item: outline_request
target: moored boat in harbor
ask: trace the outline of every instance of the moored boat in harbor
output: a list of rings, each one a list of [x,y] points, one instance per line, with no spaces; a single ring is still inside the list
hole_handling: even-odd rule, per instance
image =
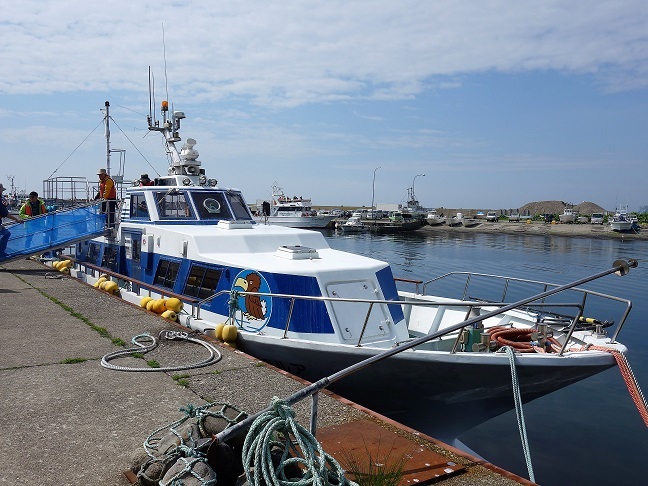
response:
[[[612,336],[603,321],[583,324],[582,296],[568,314],[564,303],[551,303],[550,296],[575,287],[481,275],[469,275],[472,282],[484,278],[482,289],[500,287],[495,283],[537,285],[541,291],[522,301],[507,304],[505,291],[500,301],[467,294],[451,297],[427,292],[439,278],[426,283],[396,279],[388,262],[331,249],[321,233],[255,222],[240,191],[219,186],[204,172],[193,140],[178,150],[180,112],[164,112],[163,123],[149,123],[149,129],[161,133],[172,162],[167,176],[157,177],[153,186],[131,186],[126,192],[115,232],[74,246],[72,275],[94,285],[104,272],[119,286],[121,297],[135,304],[145,297],[179,296],[186,306],[176,317],[182,326],[207,333],[227,322],[238,329],[237,345],[241,350],[313,382],[365,360],[376,360],[373,364],[333,384],[331,390],[413,427],[425,422],[440,439],[451,439],[473,426],[513,408],[510,353],[515,353],[522,401],[530,401],[616,365],[612,352],[624,353],[627,348],[616,340],[626,316],[617,319]],[[625,274],[634,263],[616,262],[610,270],[576,283],[580,284],[616,271]],[[578,289],[579,295],[594,299],[624,300]],[[446,274],[443,279],[466,279],[469,274]],[[410,290],[399,289],[397,285],[410,285]]]
[[[290,197],[285,195],[283,189],[275,182],[272,187],[272,191],[271,202],[266,206],[268,215],[262,210],[262,216],[257,217],[257,221],[266,224],[271,224],[296,228],[326,228],[332,226],[336,216],[329,214],[319,214],[313,210],[311,199],[300,196],[296,196]]]
[[[353,216],[337,225],[337,227],[346,233],[352,233],[363,232],[368,230],[368,225],[363,223],[360,217],[357,216]]]

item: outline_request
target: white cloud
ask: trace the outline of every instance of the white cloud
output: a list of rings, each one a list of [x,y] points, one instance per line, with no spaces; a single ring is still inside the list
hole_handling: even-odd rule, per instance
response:
[[[609,193],[602,185],[612,169],[622,165],[639,173],[645,156],[645,134],[635,127],[644,126],[648,74],[648,1],[632,0],[612,2],[570,1],[363,0],[210,2],[194,0],[166,2],[140,1],[25,0],[4,5],[0,26],[0,130],[17,155],[6,170],[30,187],[36,187],[102,119],[99,111],[105,99],[115,101],[111,113],[154,167],[164,171],[158,136],[145,133],[148,65],[154,70],[157,102],[166,96],[165,70],[168,74],[169,99],[187,114],[183,135],[197,138],[202,160],[223,184],[242,187],[250,200],[265,193],[280,172],[285,189],[309,192],[318,203],[336,202],[332,188],[349,188],[348,204],[367,204],[373,168],[382,166],[376,185],[383,203],[401,199],[416,173],[428,174],[417,181],[417,195],[425,205],[444,205],[496,204],[492,199],[543,199],[546,191]],[[101,133],[65,164],[64,173],[93,177],[103,160]],[[128,150],[129,173],[152,172],[147,162],[113,129],[115,147]],[[633,102],[611,94],[628,90]],[[488,191],[489,187],[499,187],[503,177],[508,190]],[[568,107],[569,94],[583,94]],[[162,40],[164,23],[166,70]],[[241,166],[250,177],[241,180]],[[500,81],[511,82],[505,87],[494,86]],[[629,182],[639,187],[640,176]]]
[[[164,83],[162,36],[163,22],[168,75],[180,98],[197,94],[210,101],[231,97],[251,98],[260,104],[286,106],[354,98],[401,99],[418,94],[431,79],[445,87],[449,76],[481,71],[561,70],[598,75],[609,90],[647,86],[648,2],[633,0],[608,3],[581,1],[508,2],[428,1],[369,1],[271,2],[267,1],[225,2],[184,1],[165,4],[158,2],[60,0],[56,2],[26,0],[2,7],[5,21],[0,24],[0,60],[5,74],[0,80],[0,93],[42,93],[141,88],[147,65],[154,65],[158,88]]]

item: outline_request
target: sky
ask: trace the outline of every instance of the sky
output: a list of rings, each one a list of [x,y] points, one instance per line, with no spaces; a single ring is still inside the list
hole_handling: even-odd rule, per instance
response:
[[[268,197],[275,182],[288,194],[312,198],[313,204],[357,207],[380,203],[405,203],[412,189],[423,207],[507,209],[538,201],[593,202],[609,210],[626,203],[632,211],[648,204],[648,3],[644,0],[589,1],[341,0],[144,1],[43,0],[0,1],[0,131],[5,145],[0,184],[42,193],[43,181],[51,177],[85,177],[94,185],[97,171],[107,165],[103,107],[110,101],[111,149],[111,172],[131,181],[143,173],[165,175],[168,165],[160,135],[146,130],[152,83],[157,116],[161,99],[186,114],[180,136],[195,138],[203,169],[223,187],[241,189],[249,203]]]

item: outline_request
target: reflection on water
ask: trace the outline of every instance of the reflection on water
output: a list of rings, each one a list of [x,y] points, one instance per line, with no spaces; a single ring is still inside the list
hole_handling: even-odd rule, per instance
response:
[[[449,232],[427,232],[423,230],[399,235],[344,235],[333,232],[324,232],[331,247],[387,261],[392,265],[394,276],[426,281],[433,277],[453,271],[465,271],[508,276],[565,284],[610,268],[615,260],[636,258],[640,265],[624,277],[610,275],[587,284],[585,288],[630,299],[633,303],[633,309],[619,337],[620,341],[629,347],[628,358],[640,385],[648,391],[648,353],[645,346],[648,320],[648,244],[644,241],[624,241],[604,239],[577,238],[543,235],[531,236]],[[524,411],[536,481],[544,485],[564,485],[641,484],[645,482],[643,470],[648,451],[648,432],[628,394],[618,369],[612,369],[525,405]],[[511,412],[494,419],[462,436],[462,441],[494,463],[524,477],[528,477],[520,443],[515,414]],[[610,304],[595,306],[595,311],[604,319],[615,314]]]

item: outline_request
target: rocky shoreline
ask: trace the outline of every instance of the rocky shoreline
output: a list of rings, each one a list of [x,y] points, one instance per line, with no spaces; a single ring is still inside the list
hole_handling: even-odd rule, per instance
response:
[[[612,231],[609,225],[576,224],[533,222],[513,222],[503,221],[501,222],[485,222],[473,227],[437,225],[433,226],[425,225],[416,231],[439,232],[484,233],[496,233],[526,235],[547,235],[594,238],[604,238],[622,240],[648,240],[648,229],[644,228],[636,232],[618,232]]]

